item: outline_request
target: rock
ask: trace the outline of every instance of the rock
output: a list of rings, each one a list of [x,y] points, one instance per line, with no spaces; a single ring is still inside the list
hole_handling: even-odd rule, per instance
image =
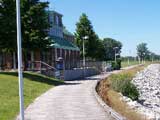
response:
[[[155,115],[156,113],[156,117],[160,118],[160,64],[153,64],[151,65],[150,65],[145,69],[142,71],[137,73],[135,77],[133,78],[132,82],[137,88],[140,94],[139,100],[136,102],[126,98],[127,97],[123,97],[123,100],[127,102],[132,108],[136,108],[144,114],[148,116],[149,118],[154,119],[155,119]]]

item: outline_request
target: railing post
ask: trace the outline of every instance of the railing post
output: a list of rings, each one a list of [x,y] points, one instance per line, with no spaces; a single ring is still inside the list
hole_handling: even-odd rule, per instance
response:
[[[40,73],[42,73],[42,64],[40,60]]]
[[[31,60],[32,64],[31,65],[31,69],[34,70],[34,53],[35,52],[31,51]]]

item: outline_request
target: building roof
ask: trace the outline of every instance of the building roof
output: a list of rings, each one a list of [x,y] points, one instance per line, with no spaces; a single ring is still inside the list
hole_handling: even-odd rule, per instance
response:
[[[58,48],[62,49],[71,50],[79,51],[79,48],[71,42],[70,41],[63,38],[52,36],[49,37],[52,39],[53,43],[51,46],[51,47]]]
[[[57,12],[58,11],[46,11],[49,13],[58,14],[56,15],[63,16],[62,14]]]

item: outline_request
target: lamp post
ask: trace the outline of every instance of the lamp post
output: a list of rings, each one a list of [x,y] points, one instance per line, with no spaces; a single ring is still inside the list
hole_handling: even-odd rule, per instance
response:
[[[19,95],[20,111],[20,120],[24,120],[24,108],[23,93],[23,81],[22,68],[23,70],[22,65],[22,55],[21,40],[21,20],[20,15],[21,17],[20,12],[20,0],[16,0],[16,6],[17,22],[17,40],[18,56],[18,68],[19,84]]]
[[[85,39],[86,41],[89,37],[88,36],[84,36],[83,39],[83,76],[85,79],[85,65],[86,67],[85,62]]]
[[[118,49],[118,47],[114,47],[113,49],[115,50],[115,62],[117,61],[116,58],[117,60],[116,55],[117,57],[116,49]]]

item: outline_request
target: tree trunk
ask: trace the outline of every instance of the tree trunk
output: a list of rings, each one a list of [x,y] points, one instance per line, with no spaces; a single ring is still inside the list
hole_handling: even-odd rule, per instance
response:
[[[16,67],[16,54],[17,53],[13,52],[13,68],[15,71]]]
[[[31,51],[31,64],[32,62],[31,67],[32,71],[34,68],[34,62],[33,64],[34,60],[34,53],[35,52]]]

